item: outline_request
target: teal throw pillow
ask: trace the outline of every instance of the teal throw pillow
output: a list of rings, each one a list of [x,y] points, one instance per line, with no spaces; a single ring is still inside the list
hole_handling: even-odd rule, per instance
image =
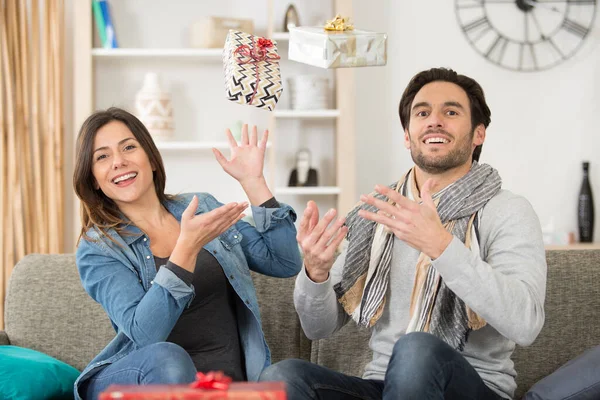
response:
[[[0,350],[0,392],[2,399],[11,400],[46,400],[73,399],[73,385],[80,372],[73,367],[52,357],[34,350],[10,345],[1,345]]]

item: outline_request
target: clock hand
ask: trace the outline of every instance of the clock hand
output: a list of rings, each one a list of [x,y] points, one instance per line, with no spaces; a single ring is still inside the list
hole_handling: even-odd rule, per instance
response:
[[[532,0],[523,0],[523,2],[530,6],[535,7],[541,6],[543,8],[556,12],[562,13],[562,11],[555,7],[548,4],[542,3],[544,2],[539,2]]]

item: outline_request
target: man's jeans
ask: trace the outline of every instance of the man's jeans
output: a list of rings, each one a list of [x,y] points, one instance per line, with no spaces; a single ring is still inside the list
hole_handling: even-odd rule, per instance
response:
[[[384,381],[366,380],[356,377],[349,376],[303,360],[286,360],[273,365],[264,370],[260,378],[261,381],[284,381],[287,386],[288,400],[320,399],[325,400],[360,399],[384,399],[388,400],[409,399],[427,400],[432,399],[498,400],[502,398],[486,386],[476,371],[461,354],[431,334],[425,333],[411,333],[404,336],[396,342],[386,373]]]
[[[95,400],[99,398],[99,394],[104,391],[112,384],[127,385],[162,384],[185,384],[195,381],[196,369],[188,353],[178,345],[167,342],[159,342],[132,352],[118,361],[109,365],[93,376],[84,384],[80,391],[83,399],[88,400]]]

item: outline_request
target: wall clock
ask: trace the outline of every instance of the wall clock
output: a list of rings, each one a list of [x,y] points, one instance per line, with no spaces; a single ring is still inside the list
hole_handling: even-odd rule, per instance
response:
[[[522,71],[537,71],[550,68],[572,57],[588,37],[593,25],[596,12],[597,0],[455,0],[455,8],[458,22],[466,38],[474,49],[492,63],[511,70]]]

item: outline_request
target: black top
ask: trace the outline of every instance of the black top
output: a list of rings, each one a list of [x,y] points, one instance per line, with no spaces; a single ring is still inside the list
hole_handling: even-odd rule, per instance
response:
[[[224,273],[222,268],[217,259],[205,249],[201,249],[198,255],[194,272],[190,272],[173,263],[166,258],[154,257],[157,270],[162,266],[169,269],[187,284],[194,286],[195,296],[190,305],[182,313],[166,341],[177,344],[187,351],[193,361],[197,371],[202,372],[221,370],[235,381],[247,380],[244,365],[244,357],[239,338],[236,308],[237,295]],[[262,207],[279,209],[280,205],[274,197],[261,204]]]
[[[220,370],[237,382],[246,380],[242,353],[238,332],[236,309],[236,293],[228,281],[218,261],[206,249],[200,250],[193,275],[179,266],[180,272],[186,273],[192,276],[191,284],[195,287],[195,296],[189,307],[185,308],[166,341],[177,344],[187,351],[193,361],[197,371],[204,372]],[[154,257],[157,269],[168,262],[168,258],[162,258]]]

